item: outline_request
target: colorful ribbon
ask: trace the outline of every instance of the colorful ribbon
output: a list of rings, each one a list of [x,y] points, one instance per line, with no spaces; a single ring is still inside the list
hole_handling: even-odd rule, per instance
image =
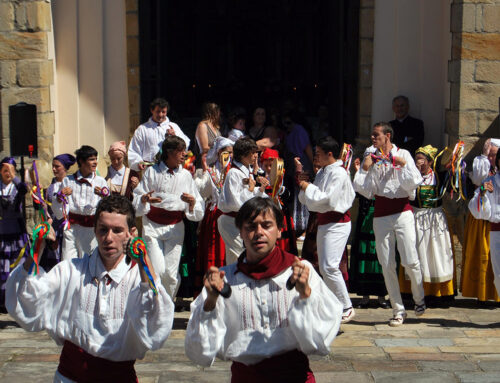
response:
[[[33,231],[33,236],[32,234],[33,241],[32,245],[30,249],[30,254],[33,260],[33,262],[30,268],[29,273],[30,275],[33,271],[33,275],[37,275],[39,273],[39,269],[40,247],[43,241],[47,236],[50,230],[50,226],[47,222],[43,222],[43,223],[36,225]]]
[[[341,159],[341,161],[342,159],[344,170],[345,168],[348,173],[350,168],[353,156],[353,152],[352,145],[348,144],[344,144],[345,146],[345,151],[343,151],[343,155]]]
[[[143,239],[139,237],[136,237],[130,241],[129,247],[127,252],[130,257],[136,260],[140,261],[148,278],[149,284],[155,296],[158,292],[155,283],[150,271],[145,257],[147,253],[147,248],[145,243]]]
[[[69,218],[67,213],[68,209],[67,208],[68,204],[68,200],[66,195],[61,191],[59,191],[56,196],[57,199],[62,203],[63,219],[64,219],[61,225],[61,226],[63,230],[70,229],[71,226]]]

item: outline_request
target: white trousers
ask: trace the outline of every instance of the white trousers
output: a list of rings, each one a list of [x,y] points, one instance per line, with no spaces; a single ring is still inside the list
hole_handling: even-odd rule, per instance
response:
[[[385,282],[393,310],[393,315],[403,314],[405,310],[401,297],[398,278],[396,268],[394,241],[396,238],[398,250],[401,258],[401,263],[410,279],[413,298],[416,304],[424,304],[424,293],[422,277],[418,255],[416,248],[416,239],[415,222],[413,214],[410,210],[404,212],[383,217],[375,217],[373,223],[373,228],[375,236],[377,256],[382,268]]]
[[[332,291],[342,304],[344,309],[352,307],[352,305],[345,282],[339,267],[351,229],[351,222],[343,223],[331,223],[318,226],[317,235],[317,247],[319,267],[325,283],[331,291]]]
[[[172,225],[166,225],[161,227],[161,234],[156,230],[152,229],[148,226],[144,226],[144,239],[148,249],[148,253],[152,264],[155,271],[160,278],[163,286],[171,298],[174,299],[180,284],[179,266],[184,238],[184,224],[182,221]]]
[[[95,236],[94,227],[86,227],[76,224],[71,224],[71,228],[64,231],[63,238],[62,251],[61,255],[63,260],[68,260],[82,257],[84,253],[89,254],[91,253],[93,249],[97,247],[97,241]]]
[[[490,231],[490,257],[494,275],[494,283],[498,294],[500,295],[500,231]]]
[[[222,214],[218,219],[217,223],[220,234],[225,244],[226,266],[236,262],[241,254],[245,250],[244,246],[243,241],[240,235],[240,230],[236,227],[235,222],[235,218]]]

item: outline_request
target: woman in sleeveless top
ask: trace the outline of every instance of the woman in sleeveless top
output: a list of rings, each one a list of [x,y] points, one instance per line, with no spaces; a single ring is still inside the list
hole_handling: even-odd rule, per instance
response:
[[[205,103],[202,112],[203,120],[198,124],[195,135],[200,155],[205,155],[212,148],[217,137],[221,135],[220,132],[220,109],[218,105],[214,103]]]
[[[111,166],[108,167],[108,173],[105,179],[108,183],[108,187],[111,193],[123,195],[132,200],[133,198],[133,189],[139,184],[139,176],[137,172],[125,166],[126,146],[124,141],[119,141],[112,144],[111,145],[108,152],[111,162]]]

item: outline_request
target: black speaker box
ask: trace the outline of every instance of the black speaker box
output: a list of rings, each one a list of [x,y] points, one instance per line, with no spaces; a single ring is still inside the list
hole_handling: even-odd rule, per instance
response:
[[[17,104],[9,106],[9,117],[10,139],[10,155],[14,156],[38,157],[37,132],[37,116],[36,105],[21,102]]]

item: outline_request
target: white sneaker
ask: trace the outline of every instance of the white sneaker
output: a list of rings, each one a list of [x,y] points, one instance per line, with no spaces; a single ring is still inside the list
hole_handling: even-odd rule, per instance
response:
[[[349,308],[344,310],[342,316],[341,323],[346,323],[352,320],[355,316],[355,312],[352,306]]]
[[[389,326],[394,327],[398,327],[403,325],[405,318],[406,320],[407,315],[406,313],[403,313],[399,314],[394,315],[394,317],[389,320]]]

